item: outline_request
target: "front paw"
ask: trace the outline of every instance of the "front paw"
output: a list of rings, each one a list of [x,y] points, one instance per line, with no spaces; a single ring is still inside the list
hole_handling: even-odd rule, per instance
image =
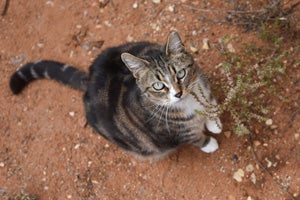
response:
[[[212,120],[208,119],[205,124],[206,124],[207,129],[211,132],[215,134],[218,134],[222,132],[222,124],[219,118],[215,119],[217,120]]]
[[[219,147],[218,143],[216,139],[212,137],[208,138],[210,139],[208,143],[203,147],[201,149],[203,152],[208,153],[212,153],[216,151]]]

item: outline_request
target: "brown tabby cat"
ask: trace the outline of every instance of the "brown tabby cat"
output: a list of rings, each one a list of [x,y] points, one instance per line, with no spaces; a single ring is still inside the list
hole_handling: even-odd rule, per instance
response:
[[[147,158],[154,157],[161,158],[183,144],[193,144],[203,151],[209,153],[213,152],[219,148],[216,140],[203,134],[205,127],[212,133],[221,133],[221,124],[219,119],[212,120],[195,113],[195,109],[203,112],[206,108],[197,102],[191,93],[195,93],[200,99],[216,106],[216,102],[211,92],[208,83],[200,69],[196,66],[191,55],[186,51],[178,33],[174,31],[169,34],[166,44],[162,46],[148,42],[128,43],[120,46],[107,49],[99,55],[91,66],[88,74],[66,64],[52,61],[41,61],[27,64],[13,74],[10,81],[10,87],[14,94],[20,93],[25,86],[35,79],[49,78],[85,92],[84,99],[87,121],[98,133],[111,142],[126,150]],[[201,87],[202,95],[198,88]]]

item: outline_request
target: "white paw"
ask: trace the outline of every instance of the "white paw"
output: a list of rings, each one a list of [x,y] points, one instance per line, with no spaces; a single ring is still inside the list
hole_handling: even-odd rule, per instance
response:
[[[208,153],[212,153],[218,149],[219,147],[218,143],[216,139],[212,137],[210,137],[210,141],[209,142],[206,146],[201,148],[202,151]]]
[[[207,120],[205,124],[206,124],[207,129],[211,132],[215,134],[218,134],[222,132],[222,124],[219,118],[216,119],[218,120]]]

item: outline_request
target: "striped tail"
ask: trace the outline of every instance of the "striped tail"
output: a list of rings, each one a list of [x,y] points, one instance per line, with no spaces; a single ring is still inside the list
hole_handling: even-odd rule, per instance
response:
[[[53,61],[40,61],[35,63],[28,63],[18,70],[11,76],[10,83],[10,87],[13,93],[16,94],[20,93],[30,82],[39,79],[43,79],[43,78],[55,80],[61,83],[71,87],[78,90],[85,91],[87,87],[87,83],[88,75],[84,72],[66,64],[61,63]]]

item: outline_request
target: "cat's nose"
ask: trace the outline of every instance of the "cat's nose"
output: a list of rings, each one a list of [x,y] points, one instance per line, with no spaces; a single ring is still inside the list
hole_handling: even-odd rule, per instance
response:
[[[175,97],[180,98],[181,98],[182,94],[182,91],[178,92],[176,95],[175,93]]]

